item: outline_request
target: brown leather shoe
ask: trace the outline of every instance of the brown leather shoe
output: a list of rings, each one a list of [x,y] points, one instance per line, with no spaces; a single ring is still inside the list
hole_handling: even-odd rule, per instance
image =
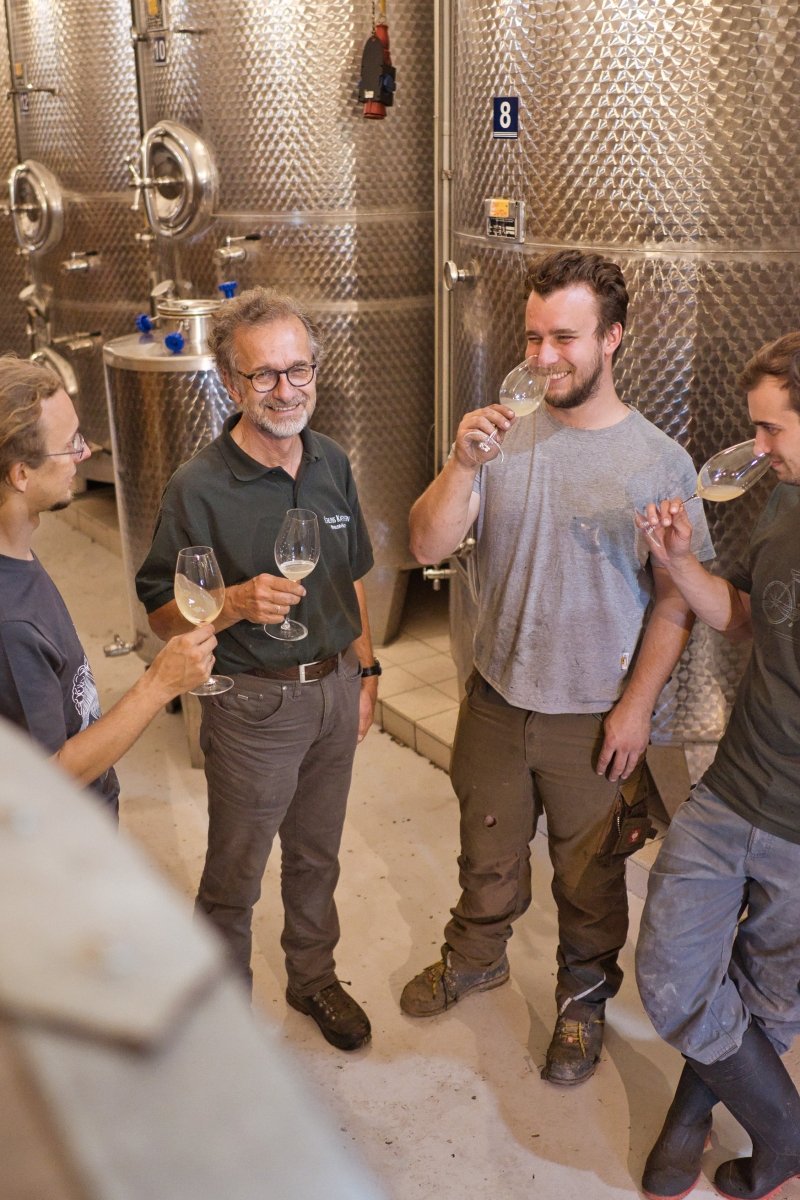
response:
[[[350,1051],[360,1047],[370,1040],[371,1034],[370,1023],[364,1011],[344,989],[340,983],[336,981],[310,996],[298,996],[287,988],[286,997],[288,1004],[297,1011],[309,1016],[315,1021],[326,1040],[337,1048]]]
[[[566,1015],[559,1016],[547,1053],[545,1065],[541,1072],[541,1079],[560,1085],[574,1085],[582,1082],[594,1074],[603,1044],[604,1024],[604,1006],[598,1005],[598,1012],[582,1019],[572,1018]]]

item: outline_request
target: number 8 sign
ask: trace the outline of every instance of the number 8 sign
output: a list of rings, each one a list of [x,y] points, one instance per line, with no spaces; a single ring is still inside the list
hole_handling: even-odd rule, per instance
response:
[[[519,97],[493,97],[493,138],[514,139],[518,138],[519,124]]]

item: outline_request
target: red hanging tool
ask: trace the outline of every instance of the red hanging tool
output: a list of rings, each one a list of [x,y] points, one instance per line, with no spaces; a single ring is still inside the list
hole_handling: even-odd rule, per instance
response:
[[[388,24],[386,14],[386,0],[377,0],[379,13],[376,21],[375,8],[375,0],[373,0],[373,33],[367,41],[362,54],[361,77],[359,84],[359,99],[364,105],[363,117],[367,119],[383,119],[386,115],[386,109],[392,105],[396,86],[396,72],[391,60]]]

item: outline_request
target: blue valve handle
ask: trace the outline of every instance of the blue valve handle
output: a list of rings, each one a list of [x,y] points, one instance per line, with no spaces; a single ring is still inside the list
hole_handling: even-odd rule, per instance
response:
[[[232,299],[236,292],[238,285],[238,281],[228,281],[218,284],[218,290],[221,291],[226,299]]]
[[[154,326],[153,322],[150,316],[144,312],[136,316],[135,321],[135,325],[138,331],[145,334],[151,332]]]
[[[173,332],[165,335],[164,342],[166,348],[175,354],[179,354],[182,350],[185,344],[185,340],[183,336],[180,332]]]

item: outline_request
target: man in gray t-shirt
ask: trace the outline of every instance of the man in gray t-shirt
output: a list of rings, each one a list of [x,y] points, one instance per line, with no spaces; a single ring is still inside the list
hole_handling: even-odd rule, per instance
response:
[[[527,356],[551,372],[543,407],[523,419],[502,403],[471,411],[461,420],[447,465],[411,510],[411,545],[420,562],[437,562],[451,554],[477,519],[476,571],[479,596],[473,672],[467,683],[453,750],[452,780],[461,805],[460,898],[445,929],[442,958],[409,981],[400,1005],[411,1016],[434,1015],[470,993],[498,986],[510,976],[506,948],[513,921],[531,904],[530,844],[541,812],[546,814],[559,928],[556,1024],[542,1077],[556,1084],[577,1084],[594,1073],[602,1044],[605,1001],[621,986],[618,954],[628,932],[624,861],[618,824],[622,801],[637,794],[653,708],[688,639],[693,618],[666,571],[649,563],[647,539],[634,525],[633,513],[655,495],[692,495],[697,475],[687,453],[618,398],[611,368],[623,335],[628,299],[620,268],[600,257],[569,250],[533,262],[526,316]],[[699,502],[694,546],[700,560],[714,555]]]

